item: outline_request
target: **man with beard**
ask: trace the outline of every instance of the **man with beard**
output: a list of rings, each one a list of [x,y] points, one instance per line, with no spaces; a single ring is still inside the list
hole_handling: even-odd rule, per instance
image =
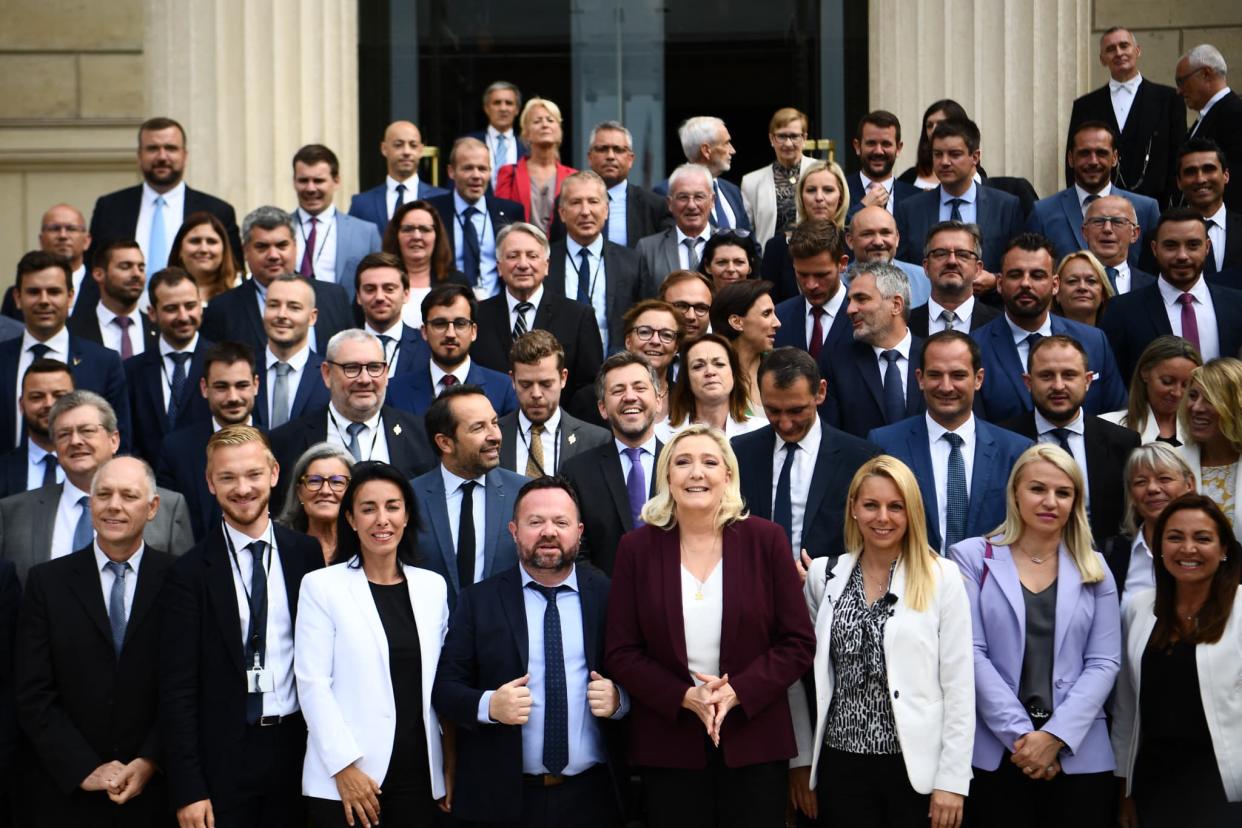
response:
[[[1235,210],[1228,210],[1224,203],[1224,193],[1230,179],[1223,152],[1215,142],[1202,138],[1193,138],[1180,149],[1177,165],[1177,182],[1187,204],[1198,212],[1208,223],[1208,235],[1211,242],[1211,252],[1204,263],[1204,274],[1210,276],[1226,271],[1242,269],[1242,216]]]
[[[566,462],[563,466],[563,474],[592,508],[582,517],[585,528],[582,543],[582,557],[611,575],[619,537],[640,524],[641,509],[654,490],[654,472],[663,444],[655,437],[654,424],[659,402],[657,396],[662,381],[644,355],[626,350],[610,356],[601,367],[594,384],[597,409],[612,431],[613,439]]]
[[[1005,517],[1006,491],[1010,469],[1031,442],[973,416],[973,399],[985,380],[979,345],[962,331],[940,331],[926,340],[917,377],[926,403],[926,414],[873,430],[866,438],[887,453],[905,462],[919,482],[923,497],[929,545],[944,555],[950,546],[966,538],[980,536],[1001,524]]]
[[[204,828],[247,825],[304,828],[307,818],[301,791],[301,771],[306,748],[306,730],[294,686],[293,637],[300,583],[305,574],[324,565],[318,542],[273,523],[268,506],[280,470],[262,433],[250,426],[230,425],[213,435],[206,448],[208,482],[224,518],[169,571],[160,599],[162,630],[160,646],[160,719],[170,800],[182,828]]]
[[[259,379],[256,374],[252,349],[245,343],[227,341],[209,346],[204,352],[202,373],[195,392],[205,403],[210,416],[169,433],[160,446],[155,467],[159,486],[183,493],[189,506],[191,524],[196,542],[201,542],[220,517],[219,508],[206,480],[206,445],[213,434],[230,425],[252,425]]]
[[[45,486],[63,482],[64,476],[55,453],[55,446],[49,431],[48,419],[49,413],[56,400],[74,390],[74,380],[68,366],[57,360],[42,358],[34,361],[24,374],[19,402],[25,424],[25,438],[17,447],[0,458],[0,498]]]
[[[980,391],[981,406],[975,412],[990,422],[1009,420],[1033,409],[1033,402],[1023,380],[1031,346],[1044,337],[1056,334],[1069,335],[1084,347],[1094,377],[1082,405],[1087,414],[1098,414],[1123,408],[1126,400],[1126,386],[1119,373],[1113,351],[1101,330],[1050,314],[1049,309],[1058,285],[1051,244],[1045,237],[1024,232],[1011,240],[1003,254],[998,289],[1005,307],[1004,314],[970,334],[981,346],[986,379]]]
[[[404,323],[401,311],[409,299],[409,278],[399,257],[389,253],[380,252],[369,254],[359,262],[355,276],[355,302],[362,312],[364,322],[363,329],[379,339],[384,348],[389,378],[414,371],[422,362],[427,346],[419,330]]]
[[[1115,194],[1097,199],[1087,206],[1082,226],[1082,233],[1088,249],[1101,263],[1116,295],[1124,294],[1150,285],[1155,282],[1155,276],[1136,267],[1131,267],[1128,260],[1132,249],[1140,245],[1141,229],[1138,224],[1134,205],[1127,199]]]
[[[608,722],[625,716],[629,700],[621,688],[600,674],[609,581],[592,567],[574,566],[583,529],[579,500],[571,485],[559,478],[543,476],[526,483],[517,494],[509,529],[521,564],[464,591],[442,649],[432,700],[442,716],[459,724],[453,813],[457,819],[533,826],[566,825],[616,826],[620,821],[621,755]]]
[[[974,285],[981,268],[982,244],[976,225],[953,221],[937,223],[929,231],[923,253],[923,265],[931,285],[931,294],[926,305],[913,309],[909,318],[909,326],[914,335],[926,337],[944,330],[973,331],[998,316],[997,310],[975,299]]]
[[[312,283],[293,273],[286,273],[272,279],[266,288],[263,315],[266,344],[256,404],[256,425],[267,430],[273,430],[327,403],[329,394],[319,376],[323,358],[309,347],[310,330],[315,326],[318,314]]]
[[[285,468],[292,469],[301,455],[313,445],[326,441],[346,450],[358,461],[386,461],[410,478],[435,466],[435,459],[428,444],[422,418],[384,403],[388,381],[381,343],[372,335],[355,328],[340,332],[330,340],[320,371],[321,381],[329,393],[329,402],[316,408],[308,408],[304,415],[272,430],[271,441],[275,457]],[[275,484],[276,502],[283,503],[287,488],[294,482],[286,479]]]
[[[478,386],[501,416],[516,410],[517,402],[512,385],[506,375],[474,363],[470,358],[470,349],[479,332],[475,320],[477,302],[473,290],[462,285],[444,284],[432,288],[421,303],[423,337],[428,347],[410,370],[397,377],[390,377],[388,385],[388,403],[396,408],[423,416],[439,393],[457,384]]]
[[[426,435],[439,459],[435,467],[410,481],[419,505],[418,547],[423,556],[421,565],[440,573],[447,581],[450,607],[456,606],[459,594],[465,587],[516,566],[514,539],[505,530],[505,518],[510,504],[527,480],[522,476],[500,467],[500,431],[497,415],[490,401],[478,387],[458,384],[444,390],[430,407],[426,416]]]
[[[159,331],[159,343],[124,364],[135,430],[134,451],[154,466],[163,439],[169,432],[210,417],[208,407],[197,390],[202,374],[203,357],[211,343],[198,335],[202,316],[202,307],[196,282],[190,274],[178,267],[171,267],[158,272],[151,277],[148,289],[150,300],[148,315]]]
[[[1141,445],[1139,433],[1083,412],[1082,405],[1093,379],[1086,352],[1080,343],[1067,336],[1050,336],[1032,346],[1024,381],[1034,401],[1034,410],[1000,424],[1003,428],[1041,442],[1060,446],[1075,459],[1084,477],[1088,520],[1097,548],[1120,531],[1125,499],[1124,466],[1131,450]]]
[[[855,261],[861,263],[880,262],[893,264],[906,274],[911,290],[911,309],[921,307],[926,304],[931,292],[931,285],[922,266],[896,259],[896,251],[900,243],[900,236],[895,219],[888,210],[878,206],[865,206],[853,213],[847,227],[845,239],[854,256]]]
[[[67,326],[71,334],[104,346],[117,353],[123,361],[140,354],[157,341],[159,332],[153,321],[140,311],[139,300],[146,288],[146,274],[142,251],[135,241],[116,240],[99,249],[90,275],[101,293],[97,304],[83,305],[68,319]]]
[[[851,326],[845,311],[846,291],[842,283],[842,276],[848,264],[843,235],[834,223],[827,220],[808,219],[795,226],[789,240],[789,251],[800,294],[784,300],[776,306],[776,314],[781,323],[774,342],[775,347],[792,346],[806,351],[816,359],[822,372],[826,370],[834,345],[851,340]]]
[[[850,193],[850,212],[872,206],[882,207],[892,216],[898,202],[904,198],[918,194],[918,189],[911,184],[896,179],[892,173],[895,162],[903,147],[900,121],[893,113],[879,109],[865,115],[860,119],[852,145],[861,165],[859,172],[846,177]]]

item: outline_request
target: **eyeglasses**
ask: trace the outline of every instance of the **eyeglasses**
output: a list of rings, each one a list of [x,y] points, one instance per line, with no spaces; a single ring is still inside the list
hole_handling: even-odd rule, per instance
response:
[[[339,368],[346,378],[352,379],[359,377],[364,367],[368,375],[373,378],[378,378],[386,373],[388,365],[384,362],[352,363],[342,363],[325,360],[325,363]]]
[[[1175,86],[1179,88],[1183,86],[1185,82],[1198,73],[1209,67],[1205,66],[1200,66],[1180,76],[1175,76]]]
[[[929,260],[940,262],[948,259],[952,255],[959,261],[967,263],[975,262],[979,260],[979,256],[973,251],[962,249],[951,249],[938,248],[928,251],[926,255]]]
[[[444,318],[439,318],[425,321],[424,324],[436,333],[445,333],[451,324],[455,331],[459,333],[466,331],[475,324],[472,320],[460,317],[451,320]]]
[[[657,329],[646,325],[633,328],[627,333],[633,333],[639,341],[645,342],[650,340],[654,335],[658,335],[661,342],[665,344],[672,344],[676,342],[678,337],[678,331],[670,329]]]
[[[1129,219],[1118,216],[1096,216],[1085,219],[1084,223],[1098,229],[1108,225],[1112,226],[1115,229],[1123,229],[1134,224]]]
[[[41,229],[43,233],[53,234],[70,233],[85,233],[86,227],[82,225],[72,224],[45,224]]]
[[[805,140],[806,136],[800,133],[774,133],[773,138],[780,143],[799,143]]]
[[[300,480],[301,484],[310,491],[316,492],[320,491],[325,483],[329,486],[330,491],[339,494],[343,493],[347,487],[351,478],[347,475],[333,475],[329,476],[317,475],[303,475]]]
[[[672,306],[683,315],[691,311],[698,317],[703,317],[708,315],[710,311],[710,305],[703,303],[691,303],[683,301],[672,302]]]
[[[414,234],[429,235],[435,232],[434,226],[421,224],[417,225],[408,225],[402,224],[397,231],[401,234]]]
[[[104,430],[102,425],[94,424],[81,425],[82,426],[57,429],[54,434],[54,441],[59,442],[63,442],[71,439],[75,434],[86,440],[90,440],[96,437]]]

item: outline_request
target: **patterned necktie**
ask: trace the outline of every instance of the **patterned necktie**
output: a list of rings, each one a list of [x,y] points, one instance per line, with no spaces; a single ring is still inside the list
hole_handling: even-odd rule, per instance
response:
[[[505,135],[497,133],[495,144],[495,157],[491,174],[493,187],[496,182],[496,178],[499,168],[507,163],[507,139]]]
[[[78,504],[81,509],[75,528],[72,540],[72,549],[76,551],[92,545],[94,538],[94,531],[91,520],[91,515],[88,496],[84,495],[79,497]]]
[[[476,541],[473,510],[473,490],[479,485],[474,481],[465,481],[460,487],[462,498],[457,541],[457,567],[459,590],[474,583],[476,559]]]
[[[727,212],[725,208],[724,201],[718,181],[713,180],[713,188],[715,209],[714,210],[714,222],[718,230],[731,229],[732,226],[729,220]]]
[[[186,364],[193,355],[189,352],[176,352],[166,355],[174,364],[170,385],[170,400],[167,408],[169,429],[175,428],[180,404],[187,380]]]
[[[961,205],[965,203],[965,200],[960,198],[953,198],[948,201],[951,207],[950,220],[957,221],[963,221],[962,214],[960,210]]]
[[[906,396],[901,377],[898,361],[901,357],[900,352],[890,349],[882,352],[881,357],[888,362],[885,370],[883,382],[884,402],[886,423],[891,424],[906,418]]]
[[[592,303],[591,293],[590,250],[584,247],[580,250],[580,261],[578,271],[578,288],[577,301],[588,304]]]
[[[813,305],[811,308],[811,313],[813,317],[813,321],[810,339],[808,346],[808,351],[812,357],[818,360],[823,348],[824,333],[822,320],[826,313],[823,307]]]
[[[317,236],[317,226],[318,222],[317,218],[313,217],[310,220],[311,228],[307,239],[304,253],[301,264],[298,271],[300,275],[309,279],[314,278],[314,269],[315,251]]]
[[[109,595],[108,614],[115,652],[119,659],[122,650],[127,624],[127,618],[125,608],[125,580],[127,573],[131,571],[131,567],[128,561],[124,562],[108,561],[104,567],[114,575]]]
[[[478,231],[474,224],[473,218],[481,213],[478,209],[472,206],[466,208],[462,214],[461,225],[463,240],[463,270],[472,287],[477,286],[480,278],[481,246]]]
[[[245,659],[244,663],[247,670],[254,668],[256,664],[266,666],[265,659],[266,655],[265,644],[267,620],[267,576],[264,559],[267,543],[260,540],[252,542],[246,546],[251,555],[251,580],[248,598],[250,602],[250,621],[244,653]],[[263,715],[263,692],[248,692],[246,703],[247,721],[251,724],[257,723]]]
[[[1178,296],[1177,300],[1181,305],[1181,315],[1182,337],[1193,344],[1197,350],[1201,349],[1197,319],[1194,308],[1194,297],[1189,293],[1184,292]]]
[[[516,320],[513,327],[512,338],[515,340],[524,334],[528,332],[529,328],[526,319],[526,314],[533,310],[534,306],[531,302],[521,301],[515,307]]]
[[[686,247],[687,253],[687,270],[697,270],[699,262],[697,252],[697,248],[698,238],[687,238],[682,241],[682,245]]]
[[[964,442],[962,437],[954,433],[948,432],[943,437],[951,446],[947,467],[945,535],[941,551],[943,555],[948,549],[966,536],[967,517],[969,508],[968,492],[963,454],[961,448]]]
[[[954,311],[945,309],[941,311],[940,318],[944,325],[944,330],[951,331],[955,330],[955,325],[957,321],[956,313]]]
[[[276,372],[276,377],[273,388],[272,397],[272,407],[270,428],[274,429],[288,422],[291,412],[289,390],[289,376],[293,367],[288,363],[278,361],[273,366]]]
[[[169,250],[164,210],[167,203],[162,195],[155,198],[146,259],[146,272],[153,274],[166,267]]]
[[[642,448],[625,448],[624,453],[630,460],[630,470],[626,478],[627,495],[630,509],[632,523],[630,528],[636,528],[643,525],[640,515],[647,498],[647,487],[644,471],[641,460]]]
[[[568,701],[560,616],[557,604],[557,594],[563,587],[550,587],[532,582],[531,586],[544,596],[546,605],[543,621],[544,657],[545,711],[543,742],[543,764],[549,774],[560,775],[568,763]]]
[[[361,422],[352,422],[348,425],[346,430],[349,436],[347,449],[357,462],[362,460],[360,453],[359,436],[362,431],[367,428],[366,424]]]
[[[130,334],[130,329],[133,324],[133,320],[127,316],[115,316],[112,322],[120,329],[119,348],[119,353],[122,361],[130,359],[133,355],[133,349]]]
[[[533,424],[530,430],[528,453],[528,459],[525,471],[525,476],[532,478],[544,475],[544,455],[542,439],[544,428],[543,424]]]
[[[779,473],[773,507],[773,521],[784,529],[792,550],[793,544],[791,474],[796,451],[800,448],[799,444],[792,442],[786,442],[784,448],[786,455]],[[799,552],[794,550],[795,558]]]
[[[445,374],[440,381],[441,388],[440,393],[449,388],[459,383],[456,376],[451,374]]]

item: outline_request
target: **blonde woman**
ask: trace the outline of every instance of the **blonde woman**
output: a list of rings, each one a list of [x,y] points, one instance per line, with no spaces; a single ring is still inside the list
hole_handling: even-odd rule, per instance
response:
[[[1100,416],[1139,433],[1143,443],[1159,440],[1176,447],[1187,441],[1178,416],[1180,407],[1194,370],[1204,363],[1196,347],[1186,339],[1171,335],[1163,335],[1153,340],[1142,352],[1130,382],[1127,408]]]
[[[501,167],[497,173],[495,192],[497,197],[509,199],[522,204],[529,221],[547,233],[550,228],[556,200],[562,181],[577,170],[560,163],[560,149],[563,139],[563,120],[559,106],[549,100],[536,97],[528,100],[522,111],[519,121],[521,141],[529,147],[531,155],[517,159],[517,163]]]
[[[831,220],[843,234],[846,216],[849,206],[849,191],[844,170],[834,162],[821,161],[805,166],[796,186],[796,223],[809,219]],[[777,233],[765,243],[761,269],[762,277],[775,284],[774,299],[778,302],[799,295],[788,245],[789,231],[793,228],[779,228]]]
[[[972,610],[977,715],[968,824],[975,826],[1099,826],[1109,824],[1115,799],[1114,762],[1103,710],[1119,670],[1121,646],[1119,606],[1113,577],[1091,545],[1082,474],[1075,460],[1057,445],[1037,444],[1020,455],[1008,478],[1005,522],[988,537],[967,539],[951,547],[948,554],[961,568]]]
[[[1212,498],[1231,521],[1235,535],[1242,541],[1242,499],[1239,495],[1239,460],[1242,456],[1242,361],[1232,358],[1217,358],[1193,371],[1179,417],[1187,439],[1178,450],[1195,475],[1196,491]]]
[[[1053,312],[1065,318],[1094,328],[1109,300],[1116,295],[1102,264],[1090,251],[1082,250],[1064,256],[1057,269],[1058,287],[1053,299]]]
[[[817,644],[814,666],[817,716],[813,726],[800,688],[790,694],[800,752],[790,771],[790,787],[797,807],[812,818],[823,817],[828,825],[929,826],[951,828],[960,825],[970,778],[970,757],[974,734],[974,689],[969,604],[957,567],[930,549],[918,481],[901,461],[883,454],[860,466],[850,485],[845,516],[845,554],[837,558],[818,558],[811,564],[803,591],[815,625]]]
[[[777,524],[747,515],[740,492],[738,463],[724,433],[699,423],[681,430],[660,453],[656,473],[657,492],[642,509],[643,525],[622,537],[613,573],[605,637],[604,672],[631,694],[629,759],[643,774],[648,828],[732,825],[780,828],[784,825],[788,761],[797,752],[786,694],[812,664],[814,636],[799,595],[800,583],[786,535]]]

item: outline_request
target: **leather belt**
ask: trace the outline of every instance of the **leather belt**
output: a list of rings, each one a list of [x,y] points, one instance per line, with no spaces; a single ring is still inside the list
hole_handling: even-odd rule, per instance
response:
[[[563,775],[551,774],[523,774],[523,781],[525,785],[535,787],[553,787],[561,785],[573,777]]]
[[[300,713],[291,713],[293,714],[263,716],[252,726],[259,727],[270,727],[279,725],[291,721],[296,717],[300,717]]]

